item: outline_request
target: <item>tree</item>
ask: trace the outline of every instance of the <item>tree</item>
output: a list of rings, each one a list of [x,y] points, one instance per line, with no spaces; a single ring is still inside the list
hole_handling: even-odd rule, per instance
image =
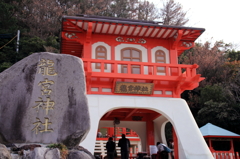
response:
[[[122,18],[132,19],[143,20],[153,20],[157,18],[158,17],[157,10],[154,4],[146,0],[143,1],[139,0],[110,0],[105,9],[97,13],[97,15],[113,17]]]
[[[98,13],[98,15],[100,15],[112,17],[123,18],[134,19],[135,15],[136,17],[137,8],[138,8],[137,4],[137,0],[111,0],[108,4],[106,8],[106,9],[101,12]]]
[[[21,8],[15,15],[21,22],[22,27],[26,28],[28,31],[23,33],[26,35],[29,35],[30,37],[37,36],[43,39],[45,39],[49,36],[57,36],[60,32],[61,19],[62,13],[63,11],[61,7],[57,2],[58,1],[44,0],[22,0],[22,3],[15,4],[20,8]]]
[[[173,0],[168,0],[163,3],[163,6],[160,10],[160,18],[162,21],[164,25],[171,25],[182,26],[186,24],[189,20],[190,19],[186,18],[187,11],[183,11],[183,9],[180,3],[177,3]]]
[[[15,52],[16,47],[14,38],[19,28],[18,24],[18,20],[16,19],[14,15],[16,11],[16,7],[8,1],[6,0],[2,0],[4,1],[0,1],[0,15],[1,13],[0,20],[0,34],[7,34],[8,36],[7,38],[3,37],[0,37],[0,72],[11,66],[11,65],[17,61],[16,56],[16,50]],[[11,40],[12,38],[12,42]]]
[[[226,53],[228,54],[226,55],[228,59],[230,62],[235,61],[239,61],[240,59],[240,51],[237,51],[233,49],[234,50],[230,50]]]
[[[240,122],[240,83],[240,61],[232,61],[233,57],[235,58],[236,56],[229,58],[229,52],[233,51],[228,49],[231,48],[231,45],[223,43],[222,41],[218,41],[213,44],[207,42],[203,44],[198,44],[193,48],[185,52],[181,55],[179,59],[180,63],[191,64],[195,63],[199,65],[197,72],[202,75],[206,79],[204,81],[200,82],[200,86],[192,91],[185,91],[182,96],[187,101],[192,112],[199,126],[201,126],[209,122],[220,126],[236,133],[240,133],[239,126],[235,126]]]
[[[0,16],[1,14],[0,19],[0,34],[7,33],[11,33],[15,34],[17,29],[19,29],[18,25],[18,21],[16,17],[14,16],[16,12],[16,8],[15,5],[12,4],[4,1],[0,1]]]
[[[199,110],[197,118],[199,125],[203,125],[209,122],[214,124],[219,125],[227,129],[235,132],[238,133],[240,132],[240,129],[234,126],[240,122],[240,114],[239,112],[240,108],[240,104],[235,102],[234,101],[234,96],[231,91],[230,91],[219,84],[217,84],[212,86],[207,86],[201,89],[201,101],[203,105],[203,107]]]
[[[139,20],[154,20],[158,18],[158,14],[159,14],[157,9],[156,8],[154,4],[144,0],[145,1],[140,1],[139,4],[137,18]]]
[[[225,45],[222,41],[218,41],[213,44],[209,42],[205,42],[204,44],[198,44],[193,48],[185,52],[179,57],[179,61],[180,63],[189,64],[197,64],[200,66],[197,70],[197,72],[207,79],[203,80],[200,84],[200,86],[211,85],[221,82],[225,77],[226,79],[226,71],[224,71],[224,63],[227,61],[224,55],[228,49],[228,45]]]

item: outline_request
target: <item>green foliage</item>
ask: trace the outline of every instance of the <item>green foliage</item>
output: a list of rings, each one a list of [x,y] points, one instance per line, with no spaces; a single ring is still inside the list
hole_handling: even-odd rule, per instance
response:
[[[200,101],[203,105],[206,102],[210,101],[219,102],[225,101],[225,96],[223,88],[219,85],[216,84],[212,86],[208,85],[201,89],[201,99]]]
[[[11,64],[13,63],[8,62],[4,62],[0,64],[0,72],[2,72],[3,71],[13,65]]]
[[[240,121],[240,70],[239,51],[230,50],[232,44],[226,44],[222,41],[218,41],[213,44],[207,42],[203,44],[198,43],[192,48],[184,52],[179,59],[180,63],[189,64],[193,64],[195,63],[199,65],[197,72],[202,75],[206,79],[201,82],[199,87],[192,91],[185,92],[182,96],[187,102],[197,122],[200,127],[204,125],[209,122],[234,132],[240,134],[240,129],[239,125]]]
[[[205,102],[205,107],[202,108],[198,113],[200,117],[208,121],[211,121],[213,117],[215,121],[216,120],[221,120],[227,118],[229,116],[229,112],[231,109],[232,108],[228,107],[228,104],[223,102],[215,102],[212,100],[209,101]]]
[[[51,36],[47,38],[45,43],[44,48],[46,52],[59,53],[60,51],[59,52],[60,46],[60,45],[58,41],[58,37],[54,36]]]
[[[0,34],[5,33],[11,33],[16,32],[17,28],[17,19],[13,16],[15,11],[15,7],[9,3],[5,3],[4,1],[0,1],[0,16],[1,14],[0,19]]]
[[[240,59],[240,51],[230,50],[229,50],[226,55],[227,57],[230,62],[235,61],[239,61]]]
[[[51,144],[46,147],[51,148],[58,148],[60,150],[65,150],[63,149],[67,150],[67,148],[64,144],[60,143],[53,143],[55,144]]]
[[[13,41],[1,49],[0,50],[0,72],[1,72],[9,67],[13,64],[18,61],[16,57],[15,42]],[[9,39],[4,39],[0,41],[0,47],[1,47],[9,41]]]
[[[59,45],[58,38],[53,36],[49,37],[48,37],[46,41],[38,37],[34,37],[24,36],[20,38],[19,51],[17,54],[16,49],[16,40],[13,41],[0,50],[0,72],[1,72],[9,67],[18,61],[32,54],[32,53],[41,52],[45,52],[45,51],[58,53],[59,51]],[[2,46],[8,42],[9,40],[10,39],[5,39],[1,41],[0,42],[0,46]]]
[[[44,46],[46,42],[38,37],[23,37],[20,42],[20,49],[19,47],[20,53],[20,59],[29,55],[36,52],[42,52],[44,51],[44,47],[42,46]]]
[[[64,144],[60,143],[53,143],[55,144],[51,144],[46,147],[51,148],[56,148],[60,150],[61,156],[62,159],[66,159],[68,154],[68,150],[66,146]]]
[[[61,48],[60,47],[60,45],[58,41],[58,37],[56,36],[51,36],[47,37],[46,41],[45,46],[51,46],[57,49]]]
[[[223,102],[214,102],[211,100],[207,102],[206,102],[204,107],[198,112],[198,117],[197,117],[199,125],[203,125],[209,122],[220,126],[225,128],[231,131],[233,131],[237,133],[240,131],[239,126],[237,127],[234,126],[237,125],[238,125],[240,121],[240,116],[239,112],[240,108],[240,105],[233,105],[229,103]]]

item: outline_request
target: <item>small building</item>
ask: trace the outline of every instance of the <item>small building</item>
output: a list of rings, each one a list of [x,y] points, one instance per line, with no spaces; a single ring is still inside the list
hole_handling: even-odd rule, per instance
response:
[[[194,47],[194,42],[206,29],[200,28],[162,25],[158,22],[126,19],[109,17],[82,15],[77,16],[63,16],[62,21],[61,44],[61,53],[77,56],[83,60],[85,75],[91,123],[91,128],[86,138],[81,145],[93,153],[95,148],[97,132],[101,128],[114,126],[114,121],[117,120],[118,127],[127,128],[136,132],[141,141],[141,145],[130,145],[134,149],[137,147],[139,151],[149,153],[150,145],[155,145],[158,140],[166,144],[165,126],[169,121],[173,126],[174,151],[175,159],[213,159],[212,155],[207,146],[185,100],[180,98],[181,93],[186,90],[191,90],[197,87],[204,78],[196,72],[198,64],[188,65],[178,63],[178,58],[184,51]]]
[[[229,131],[225,129],[221,128],[210,123],[207,123],[207,124],[201,127],[200,130],[207,144],[215,159],[229,158],[234,159],[239,159],[239,153],[240,139],[240,135],[237,134]]]

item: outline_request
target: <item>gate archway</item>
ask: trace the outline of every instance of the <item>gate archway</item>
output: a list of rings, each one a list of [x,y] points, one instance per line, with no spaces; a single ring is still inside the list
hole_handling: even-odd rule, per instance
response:
[[[162,133],[161,134],[163,123],[169,120],[172,124],[176,133],[178,143],[173,145],[178,148],[179,158],[191,158],[191,156],[202,156],[206,159],[208,158],[212,158],[211,154],[193,117],[186,102],[182,99],[178,98],[160,98],[152,97],[130,96],[123,96],[91,95],[87,95],[88,100],[89,104],[89,109],[91,121],[91,128],[89,133],[84,141],[79,145],[85,147],[93,153],[96,139],[96,135],[98,127],[102,117],[108,112],[118,109],[128,108],[133,109],[144,109],[151,110],[162,115],[154,120],[149,120],[147,124],[140,126],[136,124],[132,124],[128,121],[123,121],[119,126],[123,127],[127,127],[135,131],[135,127],[142,127],[142,130],[148,130],[150,129],[155,131],[149,131],[146,135],[139,133],[137,129],[136,131],[142,139],[142,148],[147,148],[144,150],[149,151],[146,149],[150,146],[143,143],[148,143],[150,139],[155,146],[155,141],[161,141]],[[145,136],[145,142],[143,141],[144,137],[140,136]],[[112,126],[112,121],[110,122]]]

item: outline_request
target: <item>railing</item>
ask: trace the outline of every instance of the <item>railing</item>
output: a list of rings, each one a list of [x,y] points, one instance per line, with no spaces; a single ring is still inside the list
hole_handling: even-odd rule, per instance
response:
[[[119,137],[123,134],[127,135],[125,136],[128,137],[139,137],[137,133],[136,132],[131,130],[127,131],[127,129],[125,128],[117,127],[116,130],[116,136],[118,137],[119,135]]]
[[[116,131],[116,137],[119,138],[120,138],[122,134],[125,134],[127,138],[128,137],[138,137],[136,138],[140,137],[138,135],[135,131],[131,130],[127,130],[127,128],[117,127],[115,131]],[[97,135],[97,138],[100,140],[100,138],[102,138],[101,140],[106,140],[110,137],[114,137],[114,127],[108,127],[108,130],[112,129],[112,131],[107,131],[106,134],[103,134],[100,136]]]
[[[239,153],[237,151],[236,153],[228,151],[214,151],[212,152],[214,159],[240,159],[239,157]]]
[[[121,78],[123,74],[129,76],[127,77],[132,78],[131,75],[134,76],[137,74],[150,76],[149,75],[160,77],[159,76],[159,75],[166,76],[178,76],[191,77],[195,77],[196,75],[196,68],[199,66],[195,64],[194,65],[176,64],[151,63],[143,62],[122,61],[110,60],[89,59],[85,59],[83,58],[85,72],[95,72],[96,77],[97,76],[104,75],[101,73],[106,73],[105,76],[114,77],[119,77],[117,76],[106,75],[109,74],[121,74]],[[157,71],[160,69],[161,67],[161,71]]]

